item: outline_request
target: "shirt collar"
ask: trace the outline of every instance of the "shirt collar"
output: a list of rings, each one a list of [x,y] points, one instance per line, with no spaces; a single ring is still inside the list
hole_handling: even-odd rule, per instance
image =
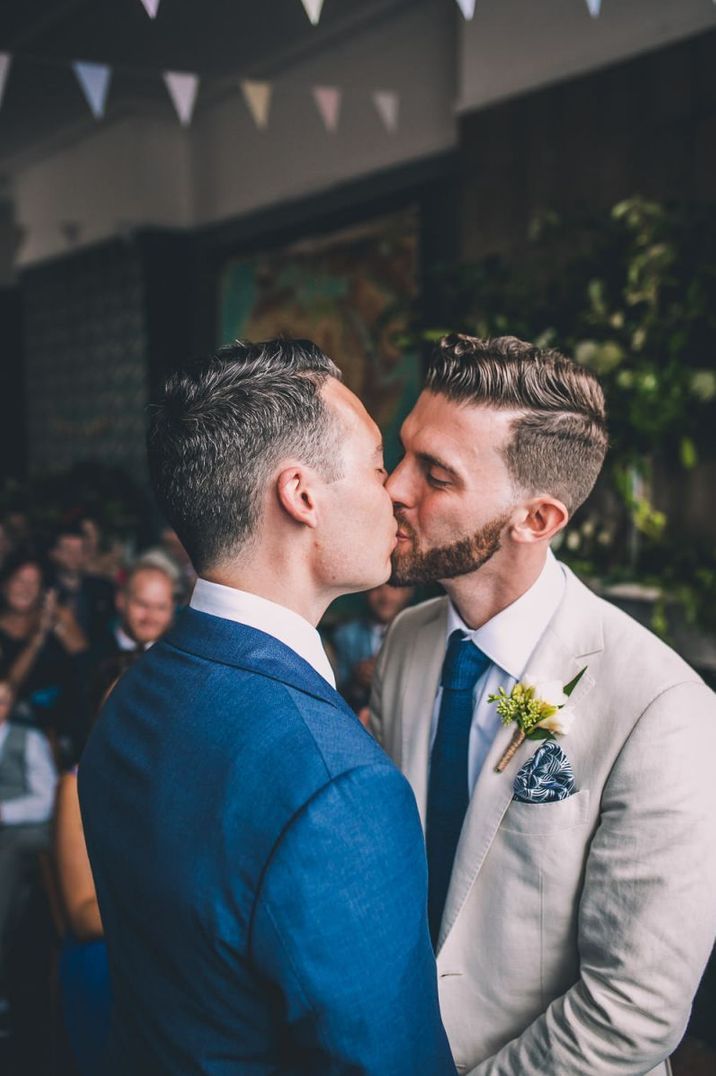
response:
[[[313,667],[331,686],[335,688],[335,677],[318,632],[306,619],[286,607],[254,594],[199,578],[196,583],[190,603],[191,608],[212,615],[237,622],[264,632],[285,644]]]
[[[562,600],[565,586],[565,576],[561,566],[550,550],[540,576],[525,593],[479,628],[474,630],[469,629],[460,616],[453,604],[449,602],[446,639],[455,630],[461,630],[498,666],[516,681],[522,676],[531,655]]]
[[[121,651],[135,651],[137,648],[137,644],[124,630],[120,624],[115,629],[115,639]]]

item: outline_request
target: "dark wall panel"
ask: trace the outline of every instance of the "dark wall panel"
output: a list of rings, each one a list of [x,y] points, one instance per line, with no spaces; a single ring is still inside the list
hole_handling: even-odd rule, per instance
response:
[[[144,473],[144,431],[147,390],[147,347],[144,306],[144,280],[141,259],[135,243],[117,241],[32,269],[21,278],[24,307],[28,453],[31,473],[65,468],[78,461],[90,459],[110,465],[126,466],[137,476]]]
[[[716,31],[464,117],[460,129],[462,232],[462,256],[473,259],[489,252],[519,250],[526,238],[530,220],[545,208],[567,213],[610,206],[634,193],[665,200],[716,201]]]

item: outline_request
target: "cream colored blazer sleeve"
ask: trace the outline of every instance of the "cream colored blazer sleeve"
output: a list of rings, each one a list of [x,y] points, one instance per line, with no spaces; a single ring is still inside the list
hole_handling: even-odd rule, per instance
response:
[[[603,1076],[647,1073],[669,1056],[684,1034],[693,996],[710,953],[716,931],[716,697],[703,683],[691,682],[671,687],[654,700],[636,723],[603,788],[601,818],[589,851],[578,918],[579,979],[517,1038],[469,1071],[475,1076]]]

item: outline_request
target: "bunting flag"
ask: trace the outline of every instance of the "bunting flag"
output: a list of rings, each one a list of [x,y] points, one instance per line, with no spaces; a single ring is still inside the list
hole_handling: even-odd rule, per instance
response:
[[[600,14],[601,4],[602,0],[586,0],[590,15],[594,18],[598,18]]]
[[[313,97],[327,130],[332,133],[337,129],[341,102],[341,90],[336,87],[317,86],[312,89]]]
[[[160,1],[161,0],[141,0],[142,3],[149,17],[152,19],[156,17]]]
[[[7,53],[0,53],[0,104],[1,106],[7,78],[12,60],[11,54]]]
[[[242,93],[258,129],[265,129],[268,125],[272,91],[271,83],[265,81],[243,80],[241,84]]]
[[[465,19],[469,20],[473,18],[476,4],[476,0],[457,0]]]
[[[373,102],[388,132],[392,133],[396,131],[398,125],[399,107],[399,99],[398,94],[392,91],[375,91],[372,95]]]
[[[106,99],[111,75],[111,69],[108,65],[86,62],[76,61],[71,65],[80,84],[95,119],[100,119],[104,115]]]
[[[307,15],[313,25],[317,25],[320,19],[324,0],[302,0],[303,5]]]
[[[184,126],[188,126],[191,121],[199,85],[199,79],[197,75],[192,73],[164,72],[163,77],[181,123]]]

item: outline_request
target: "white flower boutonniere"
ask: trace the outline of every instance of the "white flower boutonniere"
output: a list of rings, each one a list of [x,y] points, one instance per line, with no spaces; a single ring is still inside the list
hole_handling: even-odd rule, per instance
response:
[[[564,687],[558,681],[541,677],[529,672],[514,686],[508,695],[502,687],[497,694],[488,696],[488,701],[497,703],[497,710],[504,726],[516,722],[517,726],[512,740],[496,767],[498,773],[503,771],[526,738],[538,740],[553,739],[555,735],[567,735],[577,714],[568,704],[569,698],[586,670],[586,666]]]

